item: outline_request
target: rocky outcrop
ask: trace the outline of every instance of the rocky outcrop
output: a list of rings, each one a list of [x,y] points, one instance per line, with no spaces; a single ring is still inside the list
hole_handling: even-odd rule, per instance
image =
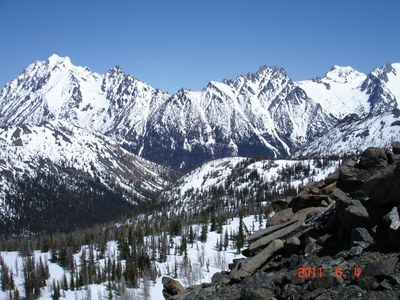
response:
[[[168,277],[164,277],[162,278],[163,290],[163,296],[166,298],[168,298],[172,296],[182,294],[185,290],[183,286],[178,281]]]
[[[345,160],[339,170],[323,181],[307,184],[298,195],[292,198],[287,207],[276,213],[267,223],[266,228],[254,233],[248,237],[249,247],[242,252],[248,258],[235,261],[229,273],[218,273],[212,283],[205,286],[190,287],[180,294],[169,299],[400,299],[400,265],[399,261],[400,247],[400,223],[398,207],[400,203],[400,142],[394,142],[392,149],[368,148],[360,156]]]

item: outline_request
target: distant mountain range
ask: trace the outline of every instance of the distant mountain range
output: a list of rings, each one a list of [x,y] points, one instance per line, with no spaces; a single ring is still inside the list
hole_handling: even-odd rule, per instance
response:
[[[256,72],[220,82],[212,81],[202,90],[195,92],[182,89],[172,96],[126,74],[118,67],[112,68],[102,76],[86,68],[74,66],[69,59],[53,55],[46,61],[39,61],[29,66],[14,80],[4,86],[0,93],[0,168],[0,230],[12,232],[69,229],[109,220],[129,210],[132,205],[143,204],[150,206],[161,201],[169,205],[176,200],[187,208],[203,207],[208,195],[214,199],[222,187],[230,187],[229,195],[242,193],[242,178],[256,177],[256,187],[263,187],[266,183],[260,174],[271,171],[268,162],[256,172],[246,166],[252,163],[243,157],[258,156],[264,158],[341,155],[361,150],[368,146],[388,146],[391,141],[400,138],[400,63],[394,63],[377,68],[367,75],[348,67],[334,66],[324,77],[298,82],[292,81],[282,68],[263,66]],[[220,186],[199,187],[183,193],[185,185],[222,177]],[[209,161],[225,157],[242,157],[236,159],[220,160],[210,164]],[[177,181],[178,175],[190,170],[195,170]],[[214,165],[218,166],[214,175],[202,172],[210,171]],[[37,216],[48,222],[37,225]],[[231,187],[229,181],[236,182]],[[257,189],[249,185],[248,189]]]
[[[282,68],[262,66],[257,72],[220,82],[212,81],[201,91],[195,92],[183,89],[172,95],[163,92],[126,74],[118,67],[112,68],[103,75],[95,73],[86,68],[74,66],[69,59],[53,55],[46,61],[38,61],[27,67],[16,79],[5,85],[0,94],[0,124],[7,126],[33,125],[38,126],[44,122],[57,121],[67,122],[85,130],[110,137],[128,151],[151,161],[177,169],[187,170],[213,159],[230,156],[290,156],[294,154],[337,154],[355,147],[362,148],[371,141],[378,146],[385,146],[400,133],[400,128],[396,123],[398,116],[396,112],[400,101],[400,63],[393,63],[377,68],[367,75],[348,67],[334,66],[324,77],[298,82],[293,82]],[[385,121],[381,129],[370,128],[372,123],[380,122],[382,117]],[[367,129],[375,138],[366,139]],[[351,139],[351,147],[346,147],[345,139]]]

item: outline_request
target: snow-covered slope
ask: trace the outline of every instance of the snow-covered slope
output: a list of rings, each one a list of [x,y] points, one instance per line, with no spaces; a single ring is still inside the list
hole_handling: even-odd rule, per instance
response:
[[[54,121],[38,126],[23,125],[17,126],[9,126],[0,128],[0,175],[1,193],[7,192],[7,186],[12,185],[13,181],[25,177],[34,177],[39,173],[61,173],[65,170],[73,170],[82,172],[108,186],[117,186],[128,192],[128,194],[142,200],[148,199],[149,195],[157,193],[169,184],[172,173],[166,168],[147,161],[128,152],[120,147],[115,141],[100,134],[72,125],[65,121]],[[127,201],[134,201],[130,197]]]
[[[340,119],[336,125],[322,136],[318,137],[308,145],[297,151],[297,155],[321,155],[325,156],[334,155],[345,155],[360,151],[370,146],[386,147],[394,140],[400,139],[399,113],[400,101],[400,63],[393,63],[374,69],[370,74],[366,75],[356,71],[350,67],[341,67],[335,66],[325,77],[298,83],[306,92],[310,96],[322,106],[324,111],[328,112]]]
[[[321,105],[324,111],[340,119],[351,113],[355,113],[362,115],[369,112],[368,94],[360,88],[368,76],[355,70],[350,67],[346,67],[334,66],[324,77],[320,77],[312,80],[301,81],[297,83],[307,94],[311,98]]]
[[[354,154],[367,147],[371,146],[389,148],[392,141],[400,140],[400,111],[396,109],[391,112],[383,113],[382,114],[369,116],[365,118],[360,118],[356,115],[350,115],[334,128],[327,133],[322,137],[315,140],[303,150],[298,152],[297,155],[314,156],[323,156],[338,155],[340,156]]]
[[[110,293],[112,299],[159,300],[164,300],[162,292],[163,288],[162,281],[162,276],[174,277],[186,287],[204,282],[210,282],[214,273],[229,270],[227,265],[235,259],[244,258],[243,254],[238,254],[233,241],[227,242],[227,247],[218,251],[216,246],[225,236],[214,231],[209,233],[206,242],[202,243],[198,239],[201,229],[201,224],[196,224],[192,226],[196,239],[193,245],[188,245],[186,258],[173,247],[170,249],[165,262],[152,262],[158,273],[153,281],[147,277],[139,281],[139,286],[135,288],[117,282],[113,283],[111,291],[108,287],[109,281],[90,284],[74,289],[66,287],[61,290],[62,299],[68,300],[101,299],[109,299]],[[52,299],[54,291],[53,282],[64,284],[63,280],[65,275],[67,286],[71,285],[71,270],[64,268],[57,262],[51,262],[52,252],[32,251],[32,256],[37,264],[40,260],[48,266],[49,277],[45,282],[45,287],[41,288],[38,299],[43,300]],[[22,298],[26,295],[25,291],[23,270],[26,257],[21,256],[21,252],[15,251],[6,252],[1,250],[0,256],[7,268],[12,271],[15,288]],[[95,265],[98,269],[106,267],[107,259],[117,260],[120,251],[116,240],[106,242],[105,256],[101,257],[96,250]],[[84,245],[72,256],[76,266],[74,277],[82,268],[82,251],[89,253],[90,245]],[[267,220],[257,221],[257,216],[243,217],[243,224],[250,230],[260,230],[260,224],[264,224]],[[227,233],[237,232],[239,227],[239,218],[233,218],[228,224],[223,225],[222,232]],[[149,254],[154,250],[150,248],[151,241],[161,236],[145,236],[147,246],[146,250]],[[10,294],[13,295],[14,291],[0,290],[0,299],[8,299]],[[182,240],[181,236],[170,237],[166,239],[176,245],[180,244]],[[124,270],[127,264],[124,259],[121,265]]]
[[[359,72],[348,66],[346,67],[335,66],[323,77],[319,77],[312,80],[301,81],[297,83],[312,99],[321,105],[324,111],[340,119],[350,114],[357,114],[361,116],[386,112],[399,107],[400,103],[400,63],[392,63],[376,68],[368,75]]]
[[[255,206],[259,209],[260,205],[267,205],[272,201],[286,196],[295,194],[298,187],[310,181],[319,181],[338,168],[340,160],[258,160],[241,157],[230,157],[216,160],[206,163],[183,176],[169,189],[162,193],[161,197],[170,204],[171,210],[178,214],[185,212],[194,216],[203,210],[226,211],[228,212],[235,207],[247,208]]]
[[[0,231],[2,235],[25,233],[68,231],[114,220],[130,212],[135,208],[143,210],[154,202],[160,192],[176,178],[175,172],[167,168],[145,160],[123,149],[117,142],[101,134],[78,127],[66,121],[57,120],[43,123],[39,126],[27,125],[0,127]]]

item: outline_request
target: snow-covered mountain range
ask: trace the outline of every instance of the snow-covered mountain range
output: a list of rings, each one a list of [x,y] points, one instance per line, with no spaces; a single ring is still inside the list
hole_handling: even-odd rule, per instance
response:
[[[5,85],[0,94],[0,125],[38,125],[45,121],[62,120],[113,138],[125,149],[149,160],[175,168],[190,169],[208,160],[230,156],[286,156],[306,147],[339,124],[340,120],[350,114],[356,114],[362,119],[389,112],[400,105],[400,64],[396,63],[377,68],[367,75],[348,67],[334,66],[324,77],[294,83],[282,68],[263,66],[256,72],[220,82],[212,81],[201,91],[196,92],[182,89],[172,96],[126,74],[118,67],[111,68],[106,74],[100,75],[86,68],[74,66],[69,59],[54,55],[45,61],[38,61],[26,68],[16,79]]]
[[[258,71],[220,82],[212,81],[202,90],[196,92],[183,89],[172,95],[162,92],[114,67],[102,75],[72,64],[69,58],[54,55],[45,61],[38,61],[30,65],[14,80],[4,86],[0,93],[0,183],[3,213],[12,201],[6,197],[26,178],[34,178],[44,174],[57,174],[58,182],[70,177],[72,181],[71,190],[80,184],[72,179],[77,173],[90,182],[98,182],[110,191],[116,192],[131,204],[154,199],[176,180],[176,174],[167,167],[188,170],[214,159],[229,157],[321,156],[346,154],[350,151],[355,152],[369,146],[387,146],[392,140],[400,138],[400,63],[393,63],[374,69],[368,76],[349,67],[334,66],[325,76],[294,83],[282,68],[262,66]],[[243,166],[240,160],[236,163],[221,163],[233,179]],[[177,195],[165,194],[168,200],[175,199]]]

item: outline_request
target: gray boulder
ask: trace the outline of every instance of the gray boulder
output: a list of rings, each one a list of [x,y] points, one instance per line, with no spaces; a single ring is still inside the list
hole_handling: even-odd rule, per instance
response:
[[[284,245],[284,249],[288,251],[289,252],[295,252],[300,249],[301,243],[300,239],[299,238],[295,236],[291,236],[285,241]]]
[[[231,279],[240,281],[242,278],[246,278],[254,273],[260,268],[278,251],[283,247],[284,243],[281,239],[277,239],[272,241],[269,245],[253,257],[247,259],[240,265],[240,269],[236,269],[231,272],[230,277]]]
[[[293,212],[292,208],[286,208],[286,209],[276,212],[267,222],[267,227],[270,226],[280,224],[288,221],[289,220],[293,217]]]
[[[386,154],[384,149],[380,148],[372,147],[368,147],[361,155],[360,160],[358,166],[358,167],[362,169],[381,168],[386,166],[388,162]]]
[[[163,287],[163,291],[162,292],[164,297],[167,299],[173,296],[181,294],[185,291],[185,289],[178,281],[168,277],[163,277],[162,280]]]
[[[354,228],[365,226],[367,224],[369,224],[369,215],[367,210],[362,204],[359,200],[351,200],[337,206],[337,211],[338,219],[341,224],[345,228],[350,231]]]

